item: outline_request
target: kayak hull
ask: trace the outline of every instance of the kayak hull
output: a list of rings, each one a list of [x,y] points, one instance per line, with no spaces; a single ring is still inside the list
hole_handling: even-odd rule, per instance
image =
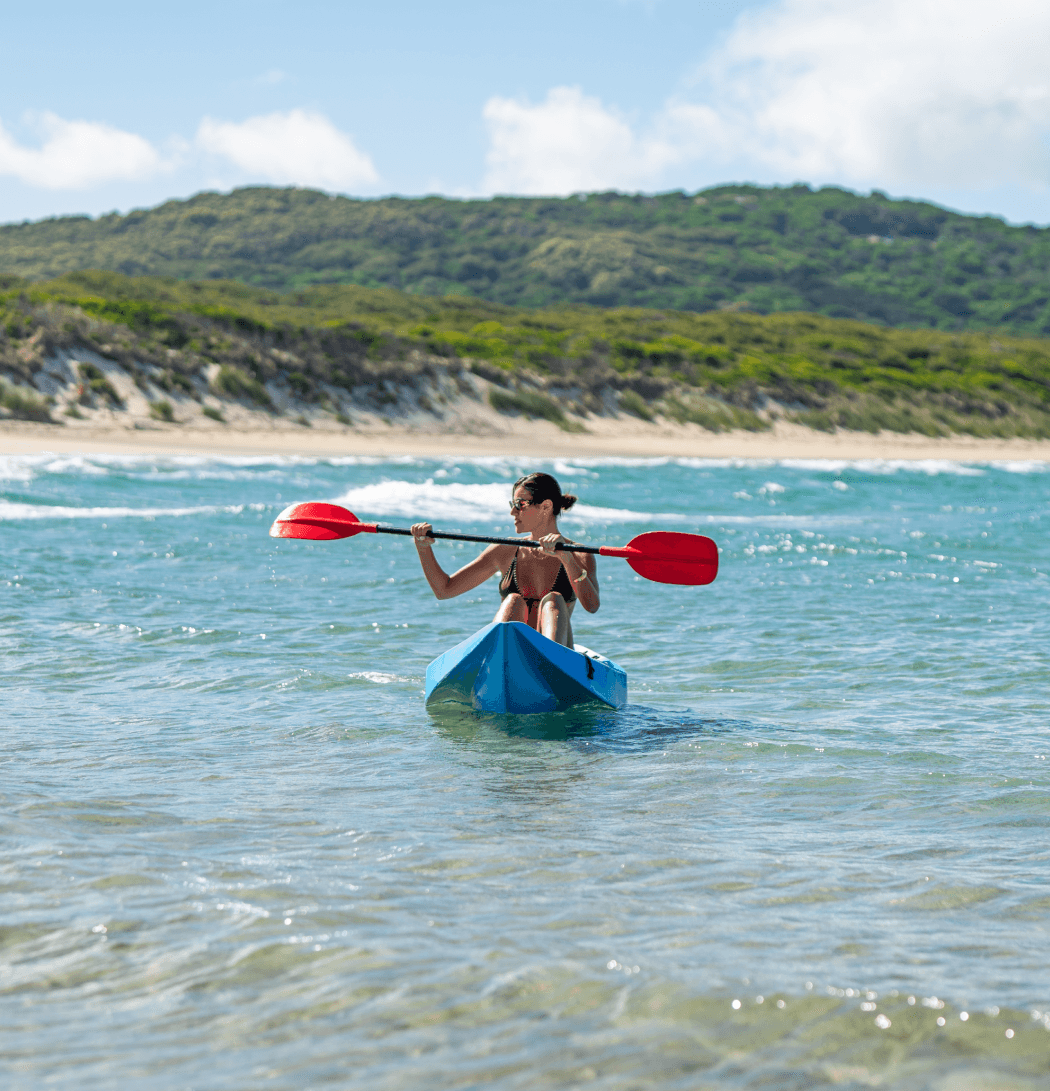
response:
[[[427,669],[425,699],[428,706],[446,703],[465,705],[479,711],[518,714],[556,712],[584,703],[597,702],[616,709],[625,706],[627,698],[627,675],[615,663],[580,646],[571,649],[552,641],[522,622],[493,622],[433,661]]]

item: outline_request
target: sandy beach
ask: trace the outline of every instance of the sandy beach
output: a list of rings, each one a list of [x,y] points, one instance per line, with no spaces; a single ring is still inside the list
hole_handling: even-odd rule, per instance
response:
[[[1050,441],[1000,440],[960,436],[940,439],[913,434],[839,432],[829,434],[779,422],[771,431],[711,433],[692,427],[619,419],[595,421],[586,433],[571,434],[543,421],[509,420],[504,430],[474,434],[463,431],[424,430],[391,424],[368,428],[290,426],[283,421],[270,428],[198,427],[156,424],[111,427],[46,425],[16,421],[0,422],[0,455],[31,455],[45,453],[254,456],[267,455],[318,457],[362,456],[471,457],[510,455],[525,457],[675,457],[777,459],[787,458],[987,461],[1011,460],[1050,461]]]

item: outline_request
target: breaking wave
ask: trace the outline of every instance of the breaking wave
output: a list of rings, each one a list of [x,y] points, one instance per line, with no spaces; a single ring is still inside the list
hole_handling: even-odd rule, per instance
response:
[[[502,523],[509,522],[509,488],[506,482],[474,484],[464,483],[439,484],[430,479],[423,482],[392,480],[351,489],[339,497],[335,502],[351,508],[358,514],[414,519],[441,520],[444,525],[452,521],[482,523],[497,520]],[[562,517],[567,521],[586,523],[681,523],[687,518],[679,514],[638,512],[633,510],[593,506],[580,502]]]

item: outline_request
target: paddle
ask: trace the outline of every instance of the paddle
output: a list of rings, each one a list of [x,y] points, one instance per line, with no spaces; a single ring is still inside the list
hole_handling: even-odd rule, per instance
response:
[[[635,572],[654,582],[681,585],[705,585],[715,580],[718,568],[718,551],[713,539],[689,533],[657,531],[640,534],[624,547],[598,547],[558,544],[555,549],[626,559]],[[336,505],[318,502],[292,504],[279,514],[269,531],[270,537],[294,539],[329,540],[351,537],[359,533],[375,533],[411,536],[410,529],[381,527],[374,523],[361,522],[351,511]],[[524,539],[432,532],[431,536],[436,539],[511,545],[518,547],[542,548],[539,542]]]

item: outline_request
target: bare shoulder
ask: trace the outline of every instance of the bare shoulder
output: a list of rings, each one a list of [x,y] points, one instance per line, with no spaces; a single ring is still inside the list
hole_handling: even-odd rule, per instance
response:
[[[492,544],[487,547],[480,556],[484,558],[493,565],[495,570],[503,572],[508,568],[517,552],[516,547],[504,544]]]
[[[501,550],[508,548],[490,545],[461,567],[453,577],[465,576],[470,580],[470,587],[476,586],[498,572],[503,572]],[[509,565],[509,560],[505,563]]]

